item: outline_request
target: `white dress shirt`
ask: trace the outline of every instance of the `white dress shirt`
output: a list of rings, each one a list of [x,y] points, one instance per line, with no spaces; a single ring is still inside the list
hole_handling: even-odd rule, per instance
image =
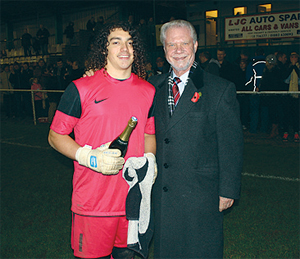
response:
[[[180,76],[179,79],[180,77],[181,82],[178,85],[180,96],[182,95],[185,88],[185,84],[186,85],[189,73],[189,71],[187,71],[187,72]],[[177,74],[175,74],[173,71],[172,76],[173,80],[174,78],[175,77],[179,77],[175,75]]]

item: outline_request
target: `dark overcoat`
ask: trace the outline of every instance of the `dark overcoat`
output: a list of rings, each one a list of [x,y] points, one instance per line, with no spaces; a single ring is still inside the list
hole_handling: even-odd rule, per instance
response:
[[[199,65],[190,77],[173,115],[170,118],[167,104],[168,94],[168,73],[152,77],[148,80],[156,87],[155,125],[156,129],[158,176],[153,188],[153,198],[155,223],[154,246],[154,258],[221,258],[223,254],[223,213],[219,213],[219,196],[235,199],[239,198],[240,193],[243,147],[243,138],[235,87],[233,83],[203,71]],[[192,99],[196,92],[201,97],[193,102]]]

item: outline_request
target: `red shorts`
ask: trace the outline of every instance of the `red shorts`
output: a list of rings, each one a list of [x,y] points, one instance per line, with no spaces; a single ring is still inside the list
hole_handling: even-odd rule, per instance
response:
[[[111,254],[113,247],[123,248],[127,247],[127,239],[128,221],[125,216],[107,217],[103,217],[81,216],[73,213],[72,223],[71,244],[72,248],[74,251],[74,256],[82,258],[95,258],[107,256]]]

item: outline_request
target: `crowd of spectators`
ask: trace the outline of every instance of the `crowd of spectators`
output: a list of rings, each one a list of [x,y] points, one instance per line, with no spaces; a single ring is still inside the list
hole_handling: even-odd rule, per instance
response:
[[[38,62],[29,63],[29,62],[20,63],[16,62],[10,65],[5,65],[1,66],[0,77],[0,83],[1,89],[6,89],[27,90],[29,91],[5,91],[1,92],[1,101],[3,114],[8,118],[20,118],[33,117],[33,110],[30,90],[34,90],[35,117],[44,122],[51,122],[62,93],[70,82],[79,78],[83,75],[84,69],[80,67],[77,60],[68,59],[68,63],[64,62],[62,58],[57,59],[56,63],[47,64],[44,59],[40,58]],[[62,90],[57,92],[40,92],[35,90]]]
[[[35,55],[40,55],[40,54],[44,55],[48,55],[48,46],[50,34],[48,29],[43,26],[45,25],[41,24],[38,30],[37,31],[35,36],[33,36],[28,32],[27,28],[24,29],[24,33],[21,37],[21,43],[24,51],[24,55],[25,57]]]
[[[229,62],[226,58],[226,52],[224,48],[219,48],[216,53],[217,61],[213,59],[207,51],[200,52],[199,59],[204,70],[233,82],[236,86],[236,91],[251,91],[256,93],[265,92],[264,94],[252,94],[240,93],[237,95],[240,105],[240,112],[243,129],[252,134],[263,133],[267,135],[267,138],[276,138],[281,136],[285,143],[290,139],[289,135],[292,133],[293,141],[299,142],[299,94],[294,94],[266,93],[269,92],[291,91],[295,92],[299,91],[300,78],[299,67],[299,53],[293,52],[288,55],[280,51],[266,55],[263,48],[257,48],[254,56],[250,58],[246,51],[242,50],[239,57],[233,62]]]
[[[226,48],[218,48],[215,54],[205,50],[198,50],[198,60],[204,70],[234,83],[238,92],[243,91],[255,92],[268,91],[299,91],[299,56],[297,52],[285,53],[278,51],[274,53],[267,53],[259,46],[252,58],[246,49],[242,49],[237,57],[227,58]],[[240,104],[240,113],[243,129],[251,134],[263,133],[268,134],[268,138],[282,137],[287,142],[292,134],[294,142],[299,142],[299,95],[286,94],[282,95],[268,94],[270,95],[237,93],[237,97]],[[5,65],[1,67],[1,87],[5,89],[41,89],[64,90],[71,81],[83,76],[83,68],[79,68],[79,62],[67,59],[65,64],[61,58],[54,64],[47,64],[41,58],[38,63],[29,63]],[[7,117],[28,115],[32,114],[30,98],[30,92],[11,92],[7,91],[2,93],[1,100]],[[26,28],[22,37],[22,44],[25,56],[38,55],[41,51],[43,55],[48,54],[47,50],[49,31],[41,25],[35,37],[31,37]],[[152,16],[147,22],[144,18],[136,22],[133,15],[129,15],[127,22],[137,28],[149,53],[156,48],[155,26]],[[49,122],[51,122],[61,94],[57,93],[50,93],[43,95],[36,92],[35,98],[36,102],[37,117],[47,117]],[[158,56],[154,63],[148,62],[146,66],[147,74],[147,79],[154,75],[169,72],[169,66],[163,56]],[[103,16],[96,18],[91,17],[86,24],[86,29],[90,33],[88,49],[89,51],[95,36],[105,23]],[[74,37],[74,23],[70,22],[65,29],[67,44],[71,44]],[[5,55],[2,50],[1,55]]]

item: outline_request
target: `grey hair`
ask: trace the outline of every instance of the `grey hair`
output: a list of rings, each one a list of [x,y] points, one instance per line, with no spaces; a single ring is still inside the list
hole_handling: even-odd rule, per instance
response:
[[[170,28],[174,28],[172,27],[179,28],[184,28],[184,27],[189,29],[191,33],[193,40],[194,45],[197,40],[197,35],[194,27],[190,22],[183,20],[173,20],[162,25],[160,35],[160,40],[164,47],[165,47],[166,31]]]

